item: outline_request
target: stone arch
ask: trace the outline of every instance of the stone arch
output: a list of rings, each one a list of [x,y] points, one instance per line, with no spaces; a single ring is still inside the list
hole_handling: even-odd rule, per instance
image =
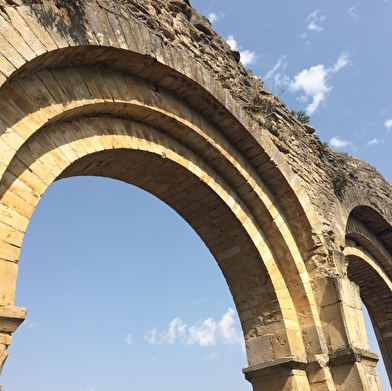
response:
[[[216,258],[227,280],[239,313],[245,337],[250,367],[246,373],[249,380],[254,366],[277,360],[276,364],[288,363],[303,373],[296,382],[307,383],[305,370],[308,351],[322,351],[322,339],[315,301],[306,268],[301,255],[305,245],[310,243],[310,228],[301,230],[294,236],[293,227],[310,226],[299,199],[295,209],[291,201],[295,195],[288,183],[280,188],[280,201],[260,177],[258,171],[272,174],[271,181],[276,180],[279,165],[271,164],[267,154],[259,148],[259,154],[268,170],[250,164],[234,143],[221,129],[245,131],[221,105],[214,108],[226,122],[224,127],[213,118],[200,114],[179,94],[150,81],[115,69],[96,66],[74,66],[31,71],[14,76],[2,89],[2,106],[7,108],[7,130],[1,136],[8,148],[3,156],[1,196],[2,215],[11,216],[3,224],[12,225],[13,235],[2,237],[2,249],[8,263],[16,264],[25,228],[39,198],[53,180],[71,175],[105,175],[136,184],[161,198],[175,209],[194,227]],[[126,176],[121,168],[129,159],[146,170],[140,179]],[[9,285],[3,295],[5,305],[13,305],[13,289]],[[303,333],[318,343],[311,347],[303,338]],[[174,174],[174,166],[182,168],[180,176]],[[171,194],[176,187],[183,188],[181,194]],[[195,193],[200,200],[185,195]],[[200,208],[205,211],[204,219],[200,215]],[[154,177],[150,184],[142,182]],[[21,100],[13,99],[16,93]],[[301,194],[301,187],[294,189]]]
[[[336,262],[343,255],[326,230],[337,216],[319,205],[318,189],[331,206],[337,200],[330,190],[319,185],[307,173],[314,169],[316,178],[330,177],[330,163],[325,171],[311,164],[310,171],[298,173],[298,156],[305,153],[310,165],[318,140],[307,138],[312,133],[288,117],[288,111],[279,106],[274,114],[281,126],[293,131],[291,136],[305,139],[291,156],[270,134],[262,114],[252,115],[248,107],[267,90],[237,62],[237,56],[212,30],[210,25],[190,8],[189,2],[159,2],[159,18],[152,5],[147,18],[138,18],[124,2],[88,1],[69,2],[65,1],[20,2],[15,7],[0,1],[0,47],[7,56],[0,55],[0,258],[0,355],[6,356],[11,334],[25,317],[25,310],[13,306],[19,251],[29,219],[46,188],[56,179],[73,175],[106,175],[136,184],[156,195],[177,210],[199,234],[213,254],[226,278],[240,317],[247,347],[249,367],[243,370],[255,389],[309,390],[335,390],[338,383],[347,389],[358,384],[373,384],[374,376],[368,370],[367,358],[359,360],[355,344],[347,336],[349,330],[345,289]],[[203,51],[193,42],[195,38],[214,43],[203,45]],[[234,80],[226,76],[228,68],[236,69]],[[161,24],[165,18],[175,19],[173,23]],[[340,224],[336,231],[344,236]]]
[[[346,229],[346,246],[344,252],[348,263],[347,268],[348,277],[359,287],[361,299],[367,308],[377,338],[389,379],[392,385],[392,317],[390,310],[392,303],[392,258],[388,249],[391,244],[391,227],[380,214],[368,206],[359,206],[354,208],[349,217]]]

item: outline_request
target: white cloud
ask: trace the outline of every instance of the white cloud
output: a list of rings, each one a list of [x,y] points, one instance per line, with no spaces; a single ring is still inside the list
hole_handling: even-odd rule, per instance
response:
[[[327,78],[349,64],[349,54],[344,52],[340,54],[337,60],[333,66],[329,68],[325,68],[323,64],[311,67],[308,69],[303,70],[295,76],[293,80],[289,82],[289,87],[292,92],[301,91],[305,93],[298,99],[302,102],[307,102],[309,98],[312,100],[306,108],[306,112],[311,115],[316,111],[318,107],[326,98],[329,93],[333,88],[327,84]]]
[[[147,342],[151,344],[155,344],[156,342],[156,338],[157,328],[153,328],[155,329],[150,330],[144,337]]]
[[[236,41],[232,35],[229,35],[227,41],[226,41],[233,50],[239,50],[238,46]]]
[[[350,55],[346,52],[344,52],[339,55],[338,59],[333,66],[333,67],[328,69],[328,72],[335,73],[341,69],[342,68],[350,64],[350,60],[349,59]]]
[[[233,309],[229,308],[222,318],[218,324],[219,338],[223,343],[227,344],[240,343],[242,340],[242,338],[235,326],[235,322],[234,317],[235,313]]]
[[[311,21],[309,25],[308,24],[308,29],[318,32],[322,31],[323,29],[323,28],[315,23],[315,21]]]
[[[286,62],[286,57],[287,56],[283,55],[278,59],[278,61],[274,66],[272,69],[268,70],[267,74],[265,75],[263,79],[266,80],[270,79],[275,76],[275,80],[280,79],[281,77],[281,73],[278,71],[283,71],[285,70],[287,65]]]
[[[339,137],[332,137],[329,142],[329,145],[333,148],[338,148],[336,149],[344,148],[352,144],[351,143],[350,141],[343,140]]]
[[[246,51],[240,51],[242,65],[246,66],[250,64],[254,64],[257,60],[257,56],[255,52],[252,52],[248,50],[244,50]]]
[[[377,139],[378,138],[375,138],[373,139],[369,141],[368,141],[367,145],[377,145],[379,143]]]
[[[131,346],[132,344],[132,334],[128,334],[126,338],[125,339],[128,345]]]
[[[359,14],[356,8],[356,6],[354,6],[352,7],[347,10],[347,14],[351,17],[355,19],[359,19]]]
[[[229,35],[229,36],[226,42],[227,42],[232,49],[235,50],[239,51],[241,56],[241,61],[244,66],[255,63],[257,61],[257,57],[256,53],[251,51],[247,50],[242,51],[241,49],[232,35]]]
[[[310,96],[312,98],[312,102],[307,106],[306,110],[309,115],[312,115],[317,109],[320,103],[325,99],[327,94],[331,91],[332,87],[329,87],[326,82],[327,75],[328,75],[327,71],[324,67],[324,65],[318,65],[302,71],[293,78],[295,79],[289,83],[290,90],[295,91],[302,91],[306,94],[304,96],[300,97],[300,101],[306,102]]]
[[[321,23],[326,19],[325,15],[320,15],[320,10],[316,10],[310,14],[307,18],[306,21],[308,24],[307,29],[312,30],[310,31],[320,32],[324,29],[322,28]]]
[[[392,119],[388,119],[384,124],[384,125],[387,129],[388,134],[390,130],[391,130],[392,126]]]
[[[159,343],[169,344],[173,344],[177,338],[177,337],[181,337],[185,334],[187,325],[184,325],[181,320],[182,319],[176,318],[170,322],[170,323],[167,331],[166,331],[160,335],[160,341]]]
[[[205,320],[199,325],[195,325],[188,328],[189,335],[186,341],[189,344],[193,344],[195,343],[201,346],[212,346],[216,345],[217,341],[217,323],[211,318]]]
[[[239,344],[243,347],[243,341],[242,334],[235,326],[235,322],[234,318],[235,312],[233,309],[229,308],[219,321],[209,318],[197,324],[189,326],[182,322],[181,318],[175,318],[170,322],[166,331],[157,334],[157,329],[155,328],[146,334],[145,339],[152,344],[156,343],[161,344],[172,344],[176,342],[187,344],[197,344],[201,346],[214,346],[219,343],[226,344]]]
[[[216,13],[212,12],[208,15],[208,19],[209,19],[211,23],[213,23],[218,20],[218,15]]]

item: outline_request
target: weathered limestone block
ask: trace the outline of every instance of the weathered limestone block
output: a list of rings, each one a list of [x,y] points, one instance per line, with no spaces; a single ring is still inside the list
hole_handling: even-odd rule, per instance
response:
[[[26,310],[25,308],[10,306],[6,306],[2,305],[4,306],[0,306],[0,328],[1,332],[0,335],[0,375],[4,365],[6,359],[8,355],[8,347],[11,343],[11,334],[16,330],[26,317]]]

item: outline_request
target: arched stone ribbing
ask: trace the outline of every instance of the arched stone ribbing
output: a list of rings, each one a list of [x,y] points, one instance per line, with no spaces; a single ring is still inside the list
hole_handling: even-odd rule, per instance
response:
[[[77,67],[72,69],[63,68],[47,71],[41,71],[24,79],[15,79],[4,88],[4,95],[9,98],[16,90],[23,91],[24,101],[17,107],[12,128],[16,135],[6,132],[1,135],[14,155],[10,162],[4,155],[3,163],[8,164],[1,190],[2,205],[25,218],[27,222],[45,188],[62,173],[67,164],[86,155],[109,148],[129,147],[130,129],[117,119],[108,117],[114,114],[135,120],[132,132],[140,137],[131,147],[140,150],[153,143],[154,147],[149,152],[157,153],[160,141],[167,138],[175,151],[185,147],[183,155],[196,154],[213,168],[219,168],[223,181],[238,189],[239,195],[249,207],[245,213],[238,210],[239,201],[236,194],[224,197],[231,209],[255,243],[273,282],[272,289],[261,288],[266,299],[269,290],[278,296],[272,298],[273,308],[260,310],[250,305],[248,299],[237,304],[249,348],[249,364],[254,365],[260,363],[260,353],[252,353],[252,346],[261,346],[254,341],[265,338],[264,347],[278,340],[287,340],[287,347],[275,355],[306,356],[305,349],[301,342],[301,328],[293,301],[301,300],[301,321],[308,331],[317,335],[317,329],[305,319],[317,319],[316,307],[306,270],[285,216],[270,190],[262,182],[253,168],[233,146],[224,135],[219,133],[211,122],[200,116],[173,93],[159,88],[141,79],[112,70],[97,68]],[[251,319],[257,314],[267,314],[275,321],[280,320],[284,322],[283,335],[274,326],[274,336],[263,336],[262,323],[256,327]],[[232,258],[240,252],[237,245],[217,252],[209,247],[221,264],[230,263],[233,269],[238,266]],[[259,296],[262,283],[255,278],[249,283],[243,276],[240,284],[233,282],[229,284],[235,300],[237,295],[243,295],[244,283],[257,290]],[[10,260],[17,261],[19,242],[5,244],[8,249]],[[271,251],[279,252],[287,261],[291,258],[292,268],[277,266],[275,259],[279,259]],[[184,167],[202,179],[200,168],[194,163],[187,162]],[[115,142],[105,140],[103,136],[109,123]],[[205,181],[221,196],[222,191],[209,176]],[[151,124],[160,130],[141,131],[141,122]],[[174,152],[166,150],[157,154],[168,159]],[[222,241],[221,231],[216,231],[211,239]],[[28,172],[36,175],[35,181],[24,177]],[[230,270],[222,270],[229,282]],[[273,239],[268,240],[262,235],[263,230]],[[115,177],[113,173],[100,173],[95,174]],[[27,116],[22,112],[22,108],[32,113]],[[296,289],[292,294],[287,291],[288,287]],[[53,153],[45,153],[45,148],[52,149]],[[18,230],[24,233],[25,227],[18,226]],[[297,278],[299,282],[294,284],[289,281]],[[68,85],[77,86],[72,92]],[[238,270],[231,273],[238,278]],[[159,196],[153,187],[150,191]],[[322,340],[316,349],[321,350]],[[251,268],[252,263],[248,262],[247,268]],[[280,274],[282,270],[285,274],[284,279]],[[310,298],[312,303],[304,304]],[[121,178],[132,183],[129,178]]]
[[[215,131],[212,125],[186,105],[173,94],[137,78],[112,70],[96,68],[77,67],[70,70],[66,68],[50,70],[51,75],[38,73],[32,80],[30,76],[25,80],[16,80],[5,87],[5,97],[10,96],[17,88],[23,90],[29,111],[39,110],[39,115],[26,117],[14,124],[13,128],[21,137],[13,140],[12,147],[16,149],[21,148],[18,142],[33,135],[32,120],[36,126],[81,116],[91,116],[97,113],[109,115],[115,113],[154,125],[158,124],[160,129],[176,137],[185,145],[193,149],[205,159],[211,160],[214,164],[224,168],[222,162],[226,161],[227,171],[223,174],[229,182],[236,180],[242,191],[248,194],[253,192],[259,201],[257,213],[259,224],[274,237],[270,244],[281,253],[284,249],[279,242],[278,237],[284,237],[291,243],[290,247],[296,246],[295,240],[276,207],[279,204],[268,198],[272,197],[268,188],[258,179],[249,163],[237,152],[226,138]],[[302,261],[298,250],[291,250],[295,267],[287,273],[287,278],[291,279],[298,275],[304,282],[289,285],[307,287],[302,292],[297,290],[293,298],[299,297],[302,301],[306,298],[311,298],[312,294],[305,270],[301,265]],[[63,94],[61,81],[77,87],[73,92],[67,87],[67,94]],[[314,299],[309,309],[315,312]],[[213,152],[220,159],[214,163]],[[5,133],[4,138],[7,142],[9,133]],[[239,176],[243,177],[241,184]],[[298,265],[301,269],[296,271]],[[69,99],[72,95],[74,100]],[[49,162],[44,163],[50,166]]]
[[[392,315],[390,309],[392,305],[392,281],[391,277],[392,263],[392,258],[379,237],[366,225],[361,220],[361,218],[366,221],[359,211],[364,208],[356,208],[348,220],[346,231],[346,241],[347,245],[344,251],[348,263],[347,268],[348,277],[360,288],[361,298],[367,309],[371,319],[391,384],[392,380],[391,376],[392,370]],[[382,224],[386,224],[375,211],[371,211],[366,207],[366,216],[373,216],[373,223],[369,225],[375,229],[377,225],[377,219]],[[383,226],[382,231],[387,231]]]
[[[344,254],[349,261],[348,276],[359,284],[359,276],[351,266],[361,259],[382,281],[389,290],[391,241],[388,206],[381,225],[373,226],[370,209],[357,208],[353,215],[370,228],[371,235],[343,229],[351,209],[368,197],[364,186],[356,182],[354,191],[348,189],[345,200],[337,199],[330,186],[320,186],[320,178],[331,178],[336,170],[317,149],[318,141],[311,128],[298,123],[279,100],[275,98],[239,64],[229,47],[212,31],[211,27],[189,4],[159,3],[159,7],[146,7],[147,18],[137,18],[126,2],[79,1],[77,7],[71,2],[18,5],[4,4],[0,2],[0,365],[4,363],[11,334],[25,317],[25,310],[14,306],[17,264],[25,230],[40,198],[53,181],[74,175],[97,175],[115,178],[140,187],[157,196],[180,214],[193,228],[207,245],[225,277],[241,320],[249,366],[243,371],[255,390],[345,390],[378,387],[374,366],[375,358],[362,344],[362,314],[357,305],[358,293],[355,284],[347,279]],[[274,127],[266,124],[265,97],[273,106]],[[197,38],[215,43],[202,48],[192,41]],[[362,244],[362,236],[367,248],[359,253],[352,241]],[[228,69],[234,69],[235,77],[228,77]],[[147,21],[154,21],[154,29]]]

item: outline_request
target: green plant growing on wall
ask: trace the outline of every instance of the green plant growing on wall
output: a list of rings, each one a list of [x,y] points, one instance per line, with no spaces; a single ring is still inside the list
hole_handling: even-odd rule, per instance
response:
[[[296,111],[292,110],[291,112],[301,123],[308,124],[310,123],[310,116],[307,115],[305,111],[301,110],[300,111]]]
[[[249,105],[245,107],[245,110],[249,112],[256,113],[262,113],[265,111],[267,104],[264,102],[260,102],[256,100]]]
[[[348,181],[347,176],[343,173],[339,173],[339,174],[335,176],[332,180],[332,184],[334,191],[335,195],[339,197],[340,196],[342,196],[348,183]]]
[[[249,104],[243,107],[244,111],[251,114],[257,114],[252,118],[256,118],[256,120],[261,117],[263,122],[258,122],[266,127],[270,132],[276,136],[278,136],[278,129],[276,124],[271,118],[271,116],[274,112],[276,105],[276,100],[269,98],[264,98],[258,95],[249,102]]]
[[[267,118],[266,123],[267,126],[271,128],[274,126],[274,122],[269,118]]]
[[[317,149],[321,152],[325,152],[329,147],[328,143],[326,142],[319,142],[317,145]]]
[[[245,111],[253,113],[260,113],[266,115],[269,109],[270,104],[269,100],[265,100],[260,97],[261,96],[256,96],[250,103],[250,104],[244,107]]]
[[[258,113],[262,115],[266,118],[270,116],[270,115],[273,111],[275,106],[275,104],[271,98],[264,98],[259,95],[256,95],[249,103],[248,105],[244,106],[244,110],[250,113]]]

